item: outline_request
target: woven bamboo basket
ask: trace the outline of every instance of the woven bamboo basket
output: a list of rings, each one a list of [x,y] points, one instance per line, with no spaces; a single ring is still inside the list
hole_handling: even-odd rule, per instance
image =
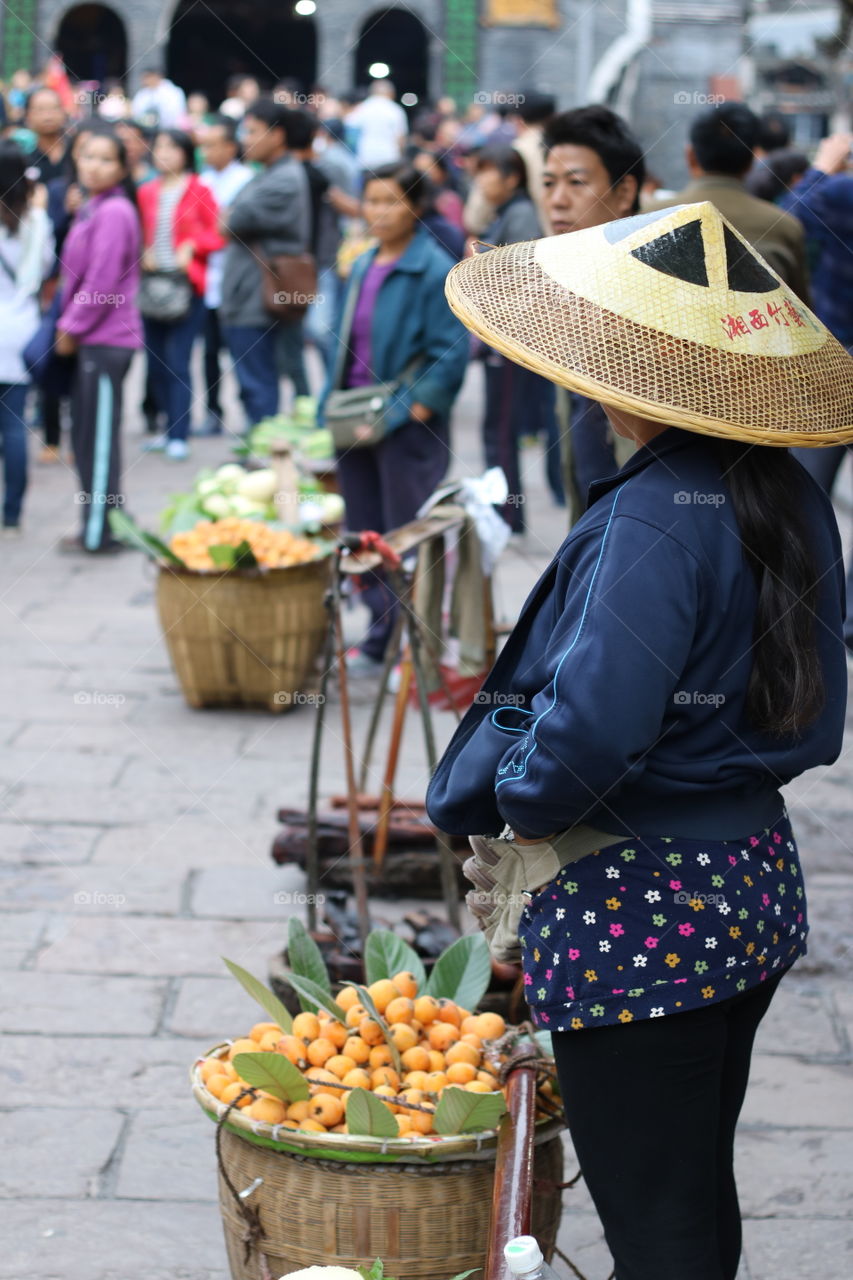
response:
[[[490,1161],[439,1162],[431,1165],[342,1163],[261,1148],[225,1128],[221,1136],[222,1162],[238,1193],[256,1184],[245,1201],[257,1212],[263,1236],[259,1244],[274,1277],[312,1265],[369,1266],[379,1256],[387,1274],[399,1280],[445,1280],[468,1268],[482,1268],[485,1262],[495,1168],[494,1151]],[[533,1231],[547,1259],[552,1257],[560,1218],[563,1153],[560,1137],[551,1137],[537,1144],[534,1157]],[[246,1225],[220,1173],[220,1206],[232,1280],[258,1280],[258,1255],[253,1249],[247,1261],[244,1241]]]
[[[219,576],[162,568],[158,578],[157,599],[159,614],[170,657],[186,701],[191,707],[259,705],[279,714],[301,704],[304,682],[321,647],[327,621],[323,602],[329,575],[328,557],[307,563],[263,572],[230,571]]]

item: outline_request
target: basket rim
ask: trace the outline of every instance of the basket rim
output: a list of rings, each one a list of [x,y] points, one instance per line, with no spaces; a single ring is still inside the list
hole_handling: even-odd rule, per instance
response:
[[[332,554],[332,548],[323,551],[312,559],[285,566],[259,566],[251,568],[242,568],[222,569],[215,567],[208,569],[195,569],[182,565],[174,565],[158,561],[159,574],[176,577],[194,577],[238,579],[253,579],[268,578],[278,574],[290,573],[296,570],[315,569],[321,565],[325,567]]]
[[[462,1160],[489,1160],[497,1148],[498,1129],[486,1130],[477,1133],[446,1136],[421,1134],[417,1137],[375,1138],[365,1135],[333,1134],[313,1134],[309,1131],[282,1130],[281,1126],[250,1118],[237,1108],[233,1108],[224,1127],[250,1142],[285,1153],[356,1163],[399,1163],[432,1164]],[[221,1057],[232,1043],[224,1040],[196,1059],[189,1071],[193,1096],[210,1119],[218,1122],[229,1108],[209,1092],[200,1077],[201,1062],[211,1057]],[[562,1131],[564,1125],[560,1119],[546,1119],[537,1123],[535,1142],[539,1145]]]

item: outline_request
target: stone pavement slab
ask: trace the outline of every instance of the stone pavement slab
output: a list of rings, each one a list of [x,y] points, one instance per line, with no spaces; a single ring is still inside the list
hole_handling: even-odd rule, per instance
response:
[[[25,1107],[0,1112],[0,1133],[4,1154],[0,1167],[0,1197],[16,1199],[24,1195],[40,1198],[63,1197],[90,1197],[98,1194],[101,1179],[125,1125],[125,1117],[118,1111],[92,1109],[87,1106],[85,1090],[76,1110],[55,1108],[49,1104],[37,1107]]]
[[[29,866],[0,866],[0,899],[7,910],[14,908],[48,908],[61,912],[96,914],[115,906],[127,914],[150,913],[174,915],[182,908],[183,880],[166,866],[143,864],[127,869],[121,866],[41,866],[35,871]]]
[[[166,1014],[164,1030],[176,1036],[187,1037],[193,1044],[191,1056],[202,1053],[222,1040],[249,1031],[252,1025],[264,1016],[255,1003],[229,974],[227,977],[185,978],[181,980],[178,994],[173,1006]]]
[[[28,911],[20,913],[0,913],[0,970],[18,970],[35,951],[44,933],[47,923],[47,915],[43,912]]]
[[[86,1109],[158,1109],[189,1096],[189,1068],[204,1045],[165,1036],[121,1036],[105,1025],[102,1035],[58,1034],[5,1035],[0,1056],[0,1097],[13,1098],[18,1106],[40,1107],[48,1100],[53,1107],[81,1108],[81,1101]]]
[[[786,1216],[765,1220],[747,1219],[744,1224],[744,1244],[751,1280],[836,1280],[849,1276],[853,1267],[853,1221],[828,1221],[821,1217],[802,1221]]]
[[[136,1113],[132,1119],[114,1193],[119,1199],[201,1201],[216,1200],[215,1126],[190,1096],[170,1106]]]
[[[149,917],[102,916],[90,918],[75,917],[68,920],[66,930],[55,944],[45,949],[35,963],[40,972],[160,976],[220,974],[222,954],[248,968],[263,967],[269,954],[274,950],[281,929],[280,922],[247,923],[230,921],[214,922]]]
[[[105,1031],[114,1036],[154,1035],[160,1021],[167,988],[166,981],[132,976],[120,978],[68,973],[17,972],[9,982],[0,983],[0,1025],[4,1032],[30,1034],[36,1031],[48,1035],[103,1035]]]
[[[822,1219],[849,1219],[853,1213],[853,1183],[850,1176],[850,1135],[847,1129],[813,1129],[804,1134],[801,1130],[755,1129],[743,1126],[737,1136],[736,1171],[742,1211],[749,1218]]]
[[[749,1086],[741,1115],[741,1124],[776,1126],[801,1130],[804,1141],[810,1129],[830,1125],[849,1132],[853,1127],[853,1074],[848,1063],[818,1063],[804,1062],[794,1057],[776,1057],[758,1054],[753,1060]]]
[[[218,1207],[213,1204],[111,1200],[37,1200],[21,1199],[15,1203],[13,1228],[4,1232],[4,1247],[0,1254],[0,1280],[19,1280],[31,1276],[43,1280],[141,1280],[231,1280],[224,1249]]]

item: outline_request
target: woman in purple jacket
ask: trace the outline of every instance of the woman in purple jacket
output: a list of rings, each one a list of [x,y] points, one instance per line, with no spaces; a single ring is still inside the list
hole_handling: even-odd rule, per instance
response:
[[[141,234],[124,145],[112,131],[100,130],[92,134],[81,151],[78,162],[79,178],[90,199],[77,213],[61,253],[62,300],[56,338],[57,354],[78,354],[71,404],[73,449],[80,482],[77,499],[82,517],[81,531],[63,540],[64,549],[94,553],[116,550],[120,545],[111,536],[106,513],[124,502],[120,480],[120,433],[123,383],[134,351],[142,345],[142,324],[135,300],[138,287]]]

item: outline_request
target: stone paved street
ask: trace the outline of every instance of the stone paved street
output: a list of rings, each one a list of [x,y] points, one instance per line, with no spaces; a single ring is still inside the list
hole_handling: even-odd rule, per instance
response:
[[[154,614],[154,570],[134,553],[92,562],[63,557],[54,544],[75,526],[74,477],[68,467],[33,467],[23,540],[3,543],[0,686],[0,966],[2,1160],[0,1196],[10,1201],[0,1227],[0,1280],[126,1280],[228,1280],[216,1195],[213,1129],[191,1098],[187,1072],[194,1057],[227,1034],[244,1032],[257,1019],[255,1007],[223,970],[223,954],[264,977],[269,959],[282,945],[287,911],[274,895],[303,887],[300,872],[274,868],[268,856],[279,804],[305,804],[313,709],[305,706],[278,718],[259,711],[193,711],[183,704]],[[853,739],[837,767],[802,778],[789,794],[805,870],[812,926],[809,954],[784,983],[759,1033],[737,1156],[745,1229],[745,1257],[739,1280],[849,1280],[853,1266],[853,1110],[851,952],[853,945]],[[533,451],[527,456],[530,536],[507,552],[497,586],[498,608],[511,618],[562,535],[565,514],[553,508],[543,485],[541,458]],[[128,396],[127,489],[130,511],[151,528],[168,494],[188,483],[199,467],[228,460],[226,446],[204,439],[186,464],[140,456],[135,393]],[[561,1242],[586,1280],[607,1280],[611,1261],[583,1184],[567,1192]],[[473,368],[456,418],[456,469],[478,470],[479,368]],[[422,794],[427,774],[415,720],[406,728],[400,794]],[[342,759],[336,733],[327,740],[324,791],[342,787]],[[356,729],[363,734],[368,708],[364,695],[355,710]],[[440,742],[450,736],[451,718],[436,717]],[[402,910],[378,902],[377,915]],[[567,1177],[576,1169],[567,1149]]]

